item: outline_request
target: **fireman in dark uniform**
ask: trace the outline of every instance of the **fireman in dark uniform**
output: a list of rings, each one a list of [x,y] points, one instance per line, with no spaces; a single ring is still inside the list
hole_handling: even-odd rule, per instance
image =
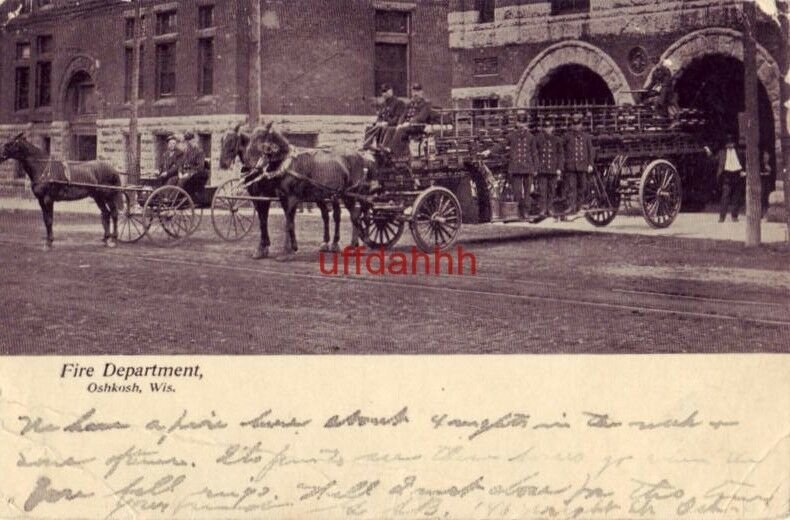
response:
[[[422,87],[419,83],[415,83],[412,87],[412,97],[398,125],[391,134],[388,134],[386,140],[382,142],[382,147],[386,150],[387,148],[391,149],[392,155],[397,158],[408,151],[408,139],[410,135],[421,132],[424,127],[428,122],[431,114],[432,105],[423,95]]]
[[[583,116],[580,112],[572,115],[572,126],[564,135],[565,156],[564,179],[563,188],[569,211],[579,212],[581,204],[586,204],[591,186],[591,176],[594,170],[595,152],[590,134],[583,129]]]
[[[178,147],[178,139],[176,135],[171,133],[167,137],[167,148],[161,158],[161,165],[159,177],[163,184],[167,184],[176,185],[178,181],[178,174],[183,156],[183,152]]]
[[[381,88],[381,93],[382,101],[378,111],[376,122],[373,126],[366,129],[363,146],[363,148],[377,150],[380,146],[382,142],[388,139],[387,133],[392,133],[406,111],[406,107],[405,103],[395,96],[392,87],[387,84],[383,84]]]
[[[508,133],[506,142],[493,148],[490,152],[486,152],[486,155],[504,153],[506,148],[508,153],[507,182],[512,187],[515,199],[518,204],[519,217],[525,219],[529,213],[528,204],[536,170],[536,158],[537,154],[535,138],[529,130],[525,122],[518,122],[516,129]]]
[[[670,59],[666,59],[655,66],[652,72],[650,81],[646,88],[644,101],[652,103],[655,110],[659,113],[665,116],[674,117],[678,109],[673,82],[673,74],[671,68],[673,64]]]
[[[178,185],[190,194],[190,196],[201,194],[208,180],[208,173],[205,167],[205,155],[202,149],[194,143],[194,135],[191,131],[184,134],[186,146],[183,156],[179,177]]]
[[[555,117],[550,114],[543,116],[542,129],[535,138],[535,152],[537,180],[537,187],[539,195],[539,214],[544,215],[553,214],[553,201],[558,183],[561,179],[564,162],[564,152],[562,140],[554,134]]]

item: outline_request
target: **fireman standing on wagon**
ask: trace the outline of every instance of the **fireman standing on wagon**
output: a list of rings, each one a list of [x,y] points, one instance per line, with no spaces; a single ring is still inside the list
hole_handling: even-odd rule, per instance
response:
[[[543,115],[543,128],[535,138],[537,185],[540,203],[539,208],[539,214],[544,215],[553,214],[553,202],[558,183],[562,177],[562,170],[564,163],[564,152],[562,140],[553,134],[555,122],[552,114]]]
[[[572,115],[572,127],[564,134],[565,161],[563,191],[567,203],[568,211],[578,212],[583,204],[587,204],[591,185],[591,176],[594,170],[595,152],[592,142],[592,136],[583,129],[583,116],[580,112]]]

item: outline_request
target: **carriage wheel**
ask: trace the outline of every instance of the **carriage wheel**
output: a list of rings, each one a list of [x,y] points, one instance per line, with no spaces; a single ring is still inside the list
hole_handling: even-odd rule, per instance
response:
[[[620,195],[611,184],[610,179],[611,172],[608,170],[603,174],[603,178],[597,177],[597,174],[593,174],[593,190],[591,194],[591,199],[590,208],[584,215],[586,220],[595,227],[604,227],[611,223],[617,215],[620,204]]]
[[[224,241],[238,241],[245,237],[253,227],[255,216],[255,207],[249,199],[236,199],[232,197],[243,193],[243,179],[230,179],[219,186],[216,191],[212,200],[211,211],[211,220],[215,231]]]
[[[157,245],[174,245],[190,235],[196,230],[200,220],[196,213],[194,203],[186,191],[176,186],[167,185],[159,188],[152,193],[146,200],[143,211],[143,216],[148,230],[147,234]]]
[[[360,215],[361,237],[362,241],[371,249],[390,248],[396,244],[402,235],[405,225],[403,220],[392,213],[378,212],[367,210]]]
[[[146,234],[146,225],[143,216],[143,210],[137,202],[136,194],[131,195],[125,191],[121,193],[123,203],[122,207],[118,208],[118,221],[117,228],[118,236],[117,241],[123,243],[132,243],[137,241]]]
[[[452,246],[456,240],[462,224],[461,206],[455,195],[448,189],[434,186],[422,192],[417,198],[413,206],[410,226],[412,235],[419,248],[425,252],[432,252],[436,248],[443,250]]]
[[[642,213],[648,224],[654,228],[666,228],[674,221],[680,210],[682,199],[681,180],[676,168],[669,162],[665,160],[656,160],[647,165],[641,177],[639,193]]]

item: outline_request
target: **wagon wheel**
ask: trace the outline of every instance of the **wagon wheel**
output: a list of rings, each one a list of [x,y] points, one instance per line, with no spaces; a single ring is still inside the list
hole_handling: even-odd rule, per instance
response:
[[[136,193],[130,194],[125,191],[121,192],[122,207],[118,207],[118,216],[117,231],[118,235],[117,240],[122,243],[132,243],[137,241],[146,234],[146,225],[143,216],[143,210],[137,202]]]
[[[212,200],[211,211],[211,219],[215,232],[225,241],[238,241],[245,237],[253,227],[255,216],[255,208],[250,199],[238,199],[232,198],[243,193],[243,179],[230,179],[219,186],[216,191]]]
[[[593,189],[591,195],[590,208],[584,215],[586,220],[595,227],[604,227],[611,223],[617,215],[620,204],[620,195],[617,191],[617,184],[621,170],[620,168],[614,173],[611,167],[600,178],[595,172],[592,177],[593,183]]]
[[[403,220],[397,215],[387,212],[376,212],[369,209],[360,214],[360,232],[362,241],[371,249],[391,248],[396,244],[402,235],[405,225]]]
[[[676,168],[667,160],[655,160],[646,167],[641,177],[639,193],[641,207],[644,218],[652,228],[666,228],[674,221],[680,210],[682,198],[681,180]]]
[[[157,189],[147,198],[143,210],[143,216],[149,238],[159,245],[174,245],[190,235],[195,231],[200,221],[200,217],[196,214],[194,202],[185,190],[176,186],[167,185]]]
[[[451,247],[456,240],[462,224],[462,217],[460,204],[455,195],[448,189],[434,186],[429,188],[421,193],[414,202],[410,226],[412,235],[419,248],[425,252],[432,252],[436,248],[443,250]]]

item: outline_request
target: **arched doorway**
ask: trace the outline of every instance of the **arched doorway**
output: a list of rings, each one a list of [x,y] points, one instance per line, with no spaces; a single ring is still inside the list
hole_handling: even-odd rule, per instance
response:
[[[97,159],[97,145],[96,122],[98,112],[95,83],[90,74],[84,70],[79,70],[72,75],[66,86],[63,103],[64,115],[69,124],[70,131],[69,158],[81,161]]]
[[[540,105],[560,105],[577,104],[614,105],[615,99],[606,81],[599,75],[588,67],[577,64],[569,64],[558,67],[550,72],[538,86],[535,97],[536,103]]]
[[[676,79],[675,86],[680,106],[698,108],[708,113],[713,119],[711,127],[711,137],[717,145],[721,144],[728,134],[738,136],[738,114],[744,111],[744,67],[742,61],[730,55],[720,54],[706,54],[693,59],[681,70]],[[759,146],[761,151],[768,151],[771,158],[772,171],[776,172],[776,162],[774,114],[769,96],[761,81],[758,86],[759,130]],[[701,203],[714,201],[717,189],[714,171],[695,172],[690,180],[687,192]],[[773,188],[775,177],[774,173],[769,185]]]

